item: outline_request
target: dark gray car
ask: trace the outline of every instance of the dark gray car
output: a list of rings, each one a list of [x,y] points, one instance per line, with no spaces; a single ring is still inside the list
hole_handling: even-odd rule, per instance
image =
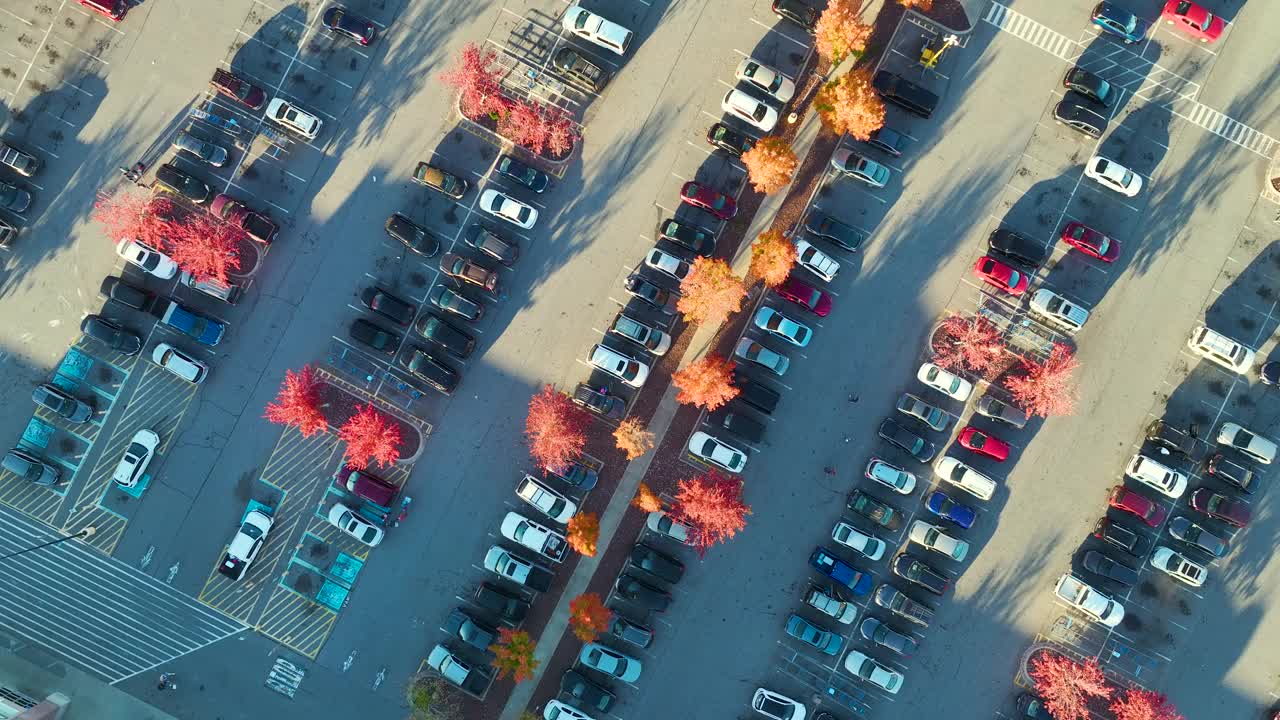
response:
[[[871,642],[884,647],[900,655],[908,656],[915,652],[918,646],[917,641],[909,635],[899,632],[876,618],[868,616],[862,621],[859,630],[863,638]]]
[[[93,338],[126,355],[134,355],[141,351],[142,341],[138,335],[124,328],[117,323],[97,315],[90,315],[85,317],[81,324],[81,332],[85,335]]]
[[[1136,570],[1096,550],[1090,550],[1085,555],[1082,562],[1083,567],[1091,573],[1100,577],[1111,580],[1126,587],[1134,585],[1138,579],[1138,574]]]
[[[220,145],[203,140],[185,132],[180,132],[174,139],[172,144],[174,149],[191,155],[214,167],[222,167],[228,159],[228,151]]]
[[[880,425],[878,433],[881,438],[909,453],[918,461],[928,463],[937,451],[934,444],[915,434],[892,419],[886,419]]]
[[[628,619],[615,612],[610,623],[609,634],[619,639],[641,648],[648,648],[652,643],[654,635],[653,630]]]
[[[1177,539],[1209,554],[1216,558],[1224,557],[1229,547],[1227,541],[1194,522],[1183,516],[1179,516],[1170,521],[1168,528],[1171,535]]]
[[[1093,102],[1084,96],[1074,92],[1068,92],[1062,101],[1055,106],[1053,114],[1056,121],[1092,138],[1100,138],[1105,132],[1107,128],[1107,118],[1096,109]]]
[[[630,567],[642,570],[669,583],[675,584],[680,580],[685,569],[683,563],[676,559],[647,545],[641,543],[634,546],[629,557]]]
[[[980,399],[977,405],[977,413],[1008,424],[1020,429],[1026,427],[1029,417],[1026,412],[988,395]]]
[[[36,455],[20,448],[14,448],[6,454],[0,462],[0,467],[36,485],[49,486],[56,486],[60,480],[60,470]]]
[[[43,384],[33,389],[32,400],[36,405],[47,409],[72,423],[83,423],[92,418],[95,410],[94,405],[80,400],[58,386],[51,384]]]
[[[857,252],[868,237],[867,233],[861,231],[828,215],[818,212],[811,212],[806,221],[806,230],[848,252]]]
[[[445,629],[449,635],[457,637],[470,646],[486,652],[491,645],[498,639],[496,630],[477,620],[461,608],[454,608],[446,618]]]

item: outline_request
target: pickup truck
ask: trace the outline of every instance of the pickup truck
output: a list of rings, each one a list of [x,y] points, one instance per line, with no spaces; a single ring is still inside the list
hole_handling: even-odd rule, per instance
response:
[[[549,591],[553,576],[550,571],[526,559],[499,546],[495,545],[489,549],[484,559],[484,567],[489,570],[517,584],[539,592]]]
[[[1105,625],[1113,627],[1119,624],[1124,616],[1124,608],[1121,604],[1102,594],[1074,575],[1068,573],[1061,576],[1055,585],[1054,592],[1059,598]]]
[[[563,560],[568,546],[564,536],[537,523],[517,512],[512,511],[507,513],[500,527],[501,534],[507,539],[524,546],[557,563]]]
[[[219,194],[213,201],[210,207],[210,212],[232,225],[241,229],[252,239],[263,244],[269,244],[273,241],[278,230],[278,226],[268,217],[251,209],[242,203],[234,200],[225,194]]]
[[[163,323],[193,338],[199,343],[210,346],[216,346],[220,341],[225,331],[225,325],[218,321],[207,318],[184,307],[174,300],[165,298],[158,301],[155,313]]]
[[[857,569],[840,559],[831,551],[822,547],[816,547],[810,558],[810,565],[817,571],[848,588],[856,595],[864,595],[869,592],[873,581],[870,575]]]
[[[29,177],[35,174],[41,165],[38,158],[0,141],[0,164],[10,167],[14,171],[24,176]]]
[[[478,667],[473,667],[462,661],[452,652],[442,644],[437,644],[430,653],[426,663],[446,680],[474,697],[481,698],[488,688],[492,681],[492,673],[487,673]]]
[[[891,585],[883,584],[875,591],[874,602],[881,607],[890,611],[904,619],[927,628],[934,615],[934,610],[928,606],[912,599]]]
[[[830,592],[815,585],[810,585],[804,599],[805,603],[822,613],[831,617],[843,624],[851,624],[857,615],[857,606],[852,603],[838,599],[834,595],[834,590]]]
[[[216,69],[210,81],[211,85],[220,93],[233,99],[254,110],[261,108],[266,99],[266,92],[230,72],[220,69]]]

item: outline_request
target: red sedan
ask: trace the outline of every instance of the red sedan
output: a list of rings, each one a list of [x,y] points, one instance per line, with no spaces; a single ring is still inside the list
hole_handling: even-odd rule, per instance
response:
[[[1214,15],[1205,8],[1188,0],[1168,0],[1163,9],[1161,16],[1169,24],[1176,26],[1186,33],[1202,42],[1214,42],[1218,40],[1226,26],[1226,22],[1220,17]]]
[[[1067,224],[1062,231],[1061,239],[1084,254],[1109,263],[1114,261],[1120,254],[1121,246],[1119,242],[1114,239],[1079,222],[1074,221]]]
[[[1029,284],[1029,279],[1025,274],[998,260],[989,256],[984,256],[976,262],[974,269],[975,276],[989,284],[1015,296],[1019,296],[1026,292]]]
[[[1248,506],[1240,501],[1229,498],[1221,493],[1217,493],[1206,487],[1200,487],[1191,495],[1190,504],[1195,510],[1239,528],[1247,526],[1251,518],[1251,512]]]
[[[967,426],[959,435],[959,443],[964,447],[978,454],[986,456],[1000,462],[1007,460],[1011,447],[1003,441],[987,434],[971,426]]]
[[[681,198],[683,202],[710,212],[718,218],[726,221],[732,219],[736,214],[736,204],[733,199],[705,185],[690,180],[681,187]]]
[[[785,283],[775,289],[780,296],[809,310],[820,317],[825,317],[831,312],[832,304],[830,296],[808,284],[790,276]]]
[[[1167,511],[1153,501],[1121,485],[1117,485],[1113,489],[1108,499],[1110,507],[1130,513],[1141,519],[1149,526],[1153,528],[1160,527],[1167,515]]]

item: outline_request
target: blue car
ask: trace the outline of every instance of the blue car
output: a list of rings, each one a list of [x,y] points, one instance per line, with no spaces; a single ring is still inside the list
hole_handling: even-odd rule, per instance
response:
[[[976,519],[976,511],[971,507],[955,501],[942,491],[935,491],[927,497],[926,507],[929,512],[964,529],[970,529]]]
[[[1143,40],[1148,27],[1147,23],[1131,13],[1108,2],[1100,2],[1091,13],[1091,19],[1093,23],[1105,32],[1120,37],[1127,45]]]
[[[182,306],[173,300],[166,300],[167,304],[160,312],[161,322],[191,337],[201,344],[215,346],[219,343],[225,331],[225,324],[203,316]]]
[[[817,547],[810,558],[810,564],[814,569],[851,590],[854,595],[865,595],[871,590],[873,583],[872,576],[857,569],[835,556],[833,552],[822,547]]]

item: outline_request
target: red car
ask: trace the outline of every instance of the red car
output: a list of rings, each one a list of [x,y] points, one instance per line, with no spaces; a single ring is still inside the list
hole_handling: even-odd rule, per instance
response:
[[[1111,507],[1134,514],[1141,519],[1149,526],[1153,528],[1159,527],[1167,516],[1167,511],[1153,501],[1138,493],[1128,489],[1121,485],[1117,485],[1113,489],[1108,499],[1108,503]]]
[[[1248,506],[1242,502],[1229,498],[1206,487],[1202,487],[1194,491],[1190,500],[1190,504],[1195,510],[1239,528],[1247,526],[1251,518],[1251,512]]]
[[[975,263],[974,272],[976,277],[1014,296],[1019,296],[1026,292],[1029,282],[1028,276],[990,256],[984,256]]]
[[[967,426],[959,435],[959,441],[962,446],[974,452],[994,459],[1000,462],[1007,460],[1010,452],[1010,446],[1002,440],[986,434],[971,426]]]
[[[820,317],[825,317],[831,312],[832,302],[830,296],[808,284],[793,277],[789,277],[785,283],[775,289],[780,296],[809,310]]]
[[[690,180],[681,187],[681,198],[683,202],[710,212],[718,218],[726,221],[732,219],[736,214],[736,204],[733,199],[707,186]]]
[[[1079,222],[1074,221],[1067,224],[1064,228],[1061,235],[1062,240],[1085,254],[1105,262],[1112,262],[1119,256],[1121,247],[1119,242]]]
[[[122,20],[128,8],[128,3],[124,0],[78,0],[79,4],[89,9],[114,21],[118,21]]]
[[[1188,0],[1168,0],[1163,9],[1161,16],[1169,24],[1174,25],[1201,42],[1215,42],[1221,35],[1226,25],[1225,21],[1220,17],[1214,15],[1205,8]]]
[[[265,215],[252,210],[243,204],[232,199],[227,194],[218,194],[210,205],[210,213],[243,230],[252,239],[263,244],[270,244],[278,231],[278,226]]]

